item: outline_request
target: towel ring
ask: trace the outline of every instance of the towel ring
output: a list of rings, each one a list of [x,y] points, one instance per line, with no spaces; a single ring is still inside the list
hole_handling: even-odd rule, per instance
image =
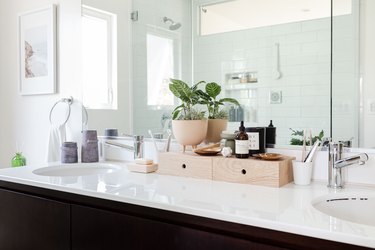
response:
[[[55,107],[60,103],[66,103],[68,107],[68,112],[67,116],[65,120],[61,125],[65,125],[69,119],[70,118],[71,110],[71,105],[73,102],[73,97],[69,97],[71,98],[63,98],[55,103],[52,107],[49,114],[49,118],[50,124],[53,124],[52,119],[52,114]]]

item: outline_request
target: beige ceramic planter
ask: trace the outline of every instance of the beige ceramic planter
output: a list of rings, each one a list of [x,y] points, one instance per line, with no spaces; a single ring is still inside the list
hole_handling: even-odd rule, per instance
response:
[[[227,129],[227,125],[228,121],[227,119],[209,119],[208,122],[208,126],[207,133],[205,141],[207,143],[214,142],[212,143],[220,142],[221,138],[221,133]]]
[[[185,151],[186,146],[191,145],[194,149],[199,144],[206,138],[208,121],[206,120],[173,120],[172,123],[172,127],[173,133],[178,143],[179,143],[184,146],[183,147],[183,151]]]

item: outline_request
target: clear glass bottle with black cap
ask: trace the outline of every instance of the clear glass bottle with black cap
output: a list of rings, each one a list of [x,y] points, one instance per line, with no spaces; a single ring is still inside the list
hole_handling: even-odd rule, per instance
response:
[[[235,154],[236,158],[248,158],[249,156],[249,139],[247,133],[245,132],[245,128],[244,123],[242,120],[239,128],[239,132],[237,134],[235,138]]]

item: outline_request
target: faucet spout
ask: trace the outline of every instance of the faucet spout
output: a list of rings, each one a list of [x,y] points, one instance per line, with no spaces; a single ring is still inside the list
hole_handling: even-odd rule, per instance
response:
[[[133,136],[130,137],[133,137],[133,146],[128,145],[114,141],[113,139],[104,141],[104,145],[109,146],[111,146],[128,150],[129,151],[133,151],[134,153],[134,159],[143,158],[144,150],[143,139],[145,138],[142,136],[137,135]]]
[[[334,143],[330,142],[329,144],[329,148],[328,171],[328,188],[344,188],[344,181],[342,169],[345,167],[355,164],[363,165],[368,160],[368,156],[365,152],[354,156],[350,156],[345,158],[342,158],[343,147],[343,143]]]
[[[355,164],[364,165],[365,163],[369,158],[367,154],[366,153],[362,153],[357,155],[344,158],[345,159],[337,160],[334,164],[335,168],[341,168],[349,166]]]

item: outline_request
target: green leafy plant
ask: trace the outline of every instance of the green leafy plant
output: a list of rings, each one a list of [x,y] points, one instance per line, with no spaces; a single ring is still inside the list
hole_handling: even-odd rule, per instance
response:
[[[201,89],[197,91],[201,98],[200,103],[206,105],[208,110],[208,118],[211,119],[227,119],[228,117],[228,113],[225,109],[220,109],[220,106],[222,106],[226,103],[230,103],[238,106],[240,105],[238,101],[236,99],[232,98],[226,98],[216,99],[221,92],[221,86],[215,82],[211,82],[206,84],[204,93]]]
[[[294,138],[292,137],[290,143],[290,145],[303,145],[303,130],[295,130],[291,128],[289,129],[293,132],[292,133],[291,135],[293,136],[297,136],[297,138],[295,137]],[[322,139],[324,136],[324,132],[322,129],[319,134],[315,136],[313,136],[312,140],[312,144],[314,144],[316,140],[318,140],[322,141]],[[308,139],[306,142],[306,145],[310,146],[310,142]]]
[[[169,85],[169,89],[175,96],[181,100],[181,104],[175,108],[172,112],[172,120],[200,120],[204,118],[205,112],[198,111],[195,107],[196,105],[201,103],[201,93],[202,91],[198,89],[198,85],[206,82],[202,81],[199,82],[190,87],[188,84],[180,80],[174,79],[170,79],[171,83]]]

